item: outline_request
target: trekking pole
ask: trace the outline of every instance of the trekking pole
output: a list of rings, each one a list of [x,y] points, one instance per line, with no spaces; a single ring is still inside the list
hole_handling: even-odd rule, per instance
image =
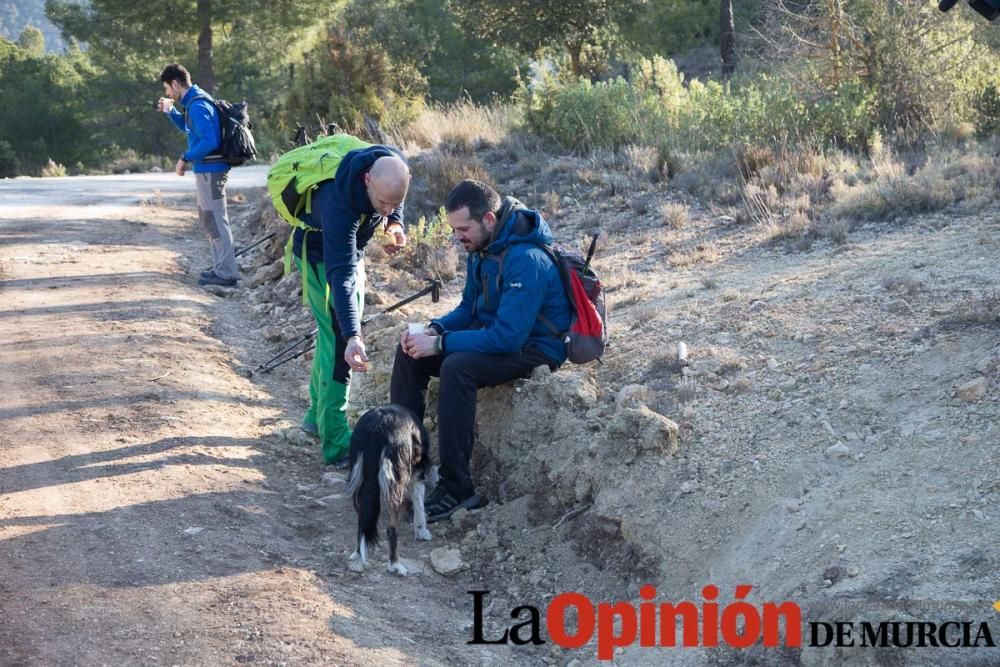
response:
[[[276,232],[273,232],[244,248],[239,249],[235,254],[235,257],[239,257],[245,254],[251,250],[259,246],[272,238],[276,235]]]
[[[267,373],[281,365],[291,360],[300,356],[309,350],[311,346],[301,350],[293,356],[285,357],[299,346],[312,340],[318,332],[318,329],[313,329],[310,333],[304,334],[283,349],[268,360],[260,364],[250,372],[251,376],[258,373]]]
[[[250,376],[260,373],[265,374],[286,363],[302,356],[314,348],[315,344],[314,339],[319,329],[315,329],[311,332],[301,336],[267,361],[261,364],[250,372]],[[416,293],[401,300],[378,313],[362,320],[362,326],[427,294],[431,294],[432,302],[437,303],[440,299],[442,284],[440,280],[427,278],[428,286]],[[311,344],[295,352],[295,348],[305,343]]]
[[[588,270],[596,250],[597,241],[600,234],[599,230],[593,237],[591,242],[586,256],[586,260],[583,268],[583,272],[586,273]]]
[[[361,324],[364,325],[369,323],[375,319],[395,310],[411,302],[428,294],[431,294],[432,302],[437,303],[440,299],[440,293],[442,286],[441,281],[431,278],[427,278],[428,286],[410,296],[405,298],[376,314],[362,320]]]

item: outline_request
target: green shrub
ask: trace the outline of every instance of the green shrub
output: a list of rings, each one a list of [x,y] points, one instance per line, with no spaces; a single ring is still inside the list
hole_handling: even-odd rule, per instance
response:
[[[9,178],[17,176],[19,172],[19,165],[15,151],[8,141],[0,140],[0,178]]]
[[[561,85],[549,78],[530,95],[525,117],[528,127],[538,135],[552,139],[572,149],[616,148],[635,142],[639,135],[639,125],[636,115],[639,100],[633,87],[621,78],[606,82],[592,83],[585,79],[569,85]]]

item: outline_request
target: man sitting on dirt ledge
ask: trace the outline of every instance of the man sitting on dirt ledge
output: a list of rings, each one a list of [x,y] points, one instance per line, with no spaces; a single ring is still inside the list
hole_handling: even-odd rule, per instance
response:
[[[440,377],[439,420],[440,482],[426,501],[428,521],[444,520],[460,508],[473,509],[484,504],[473,488],[469,465],[473,447],[477,389],[528,376],[536,366],[547,365],[554,370],[567,359],[564,344],[550,329],[567,330],[571,313],[558,268],[538,244],[553,244],[551,231],[539,212],[530,210],[511,196],[502,200],[496,191],[481,182],[466,179],[453,189],[446,200],[447,220],[458,240],[468,252],[466,281],[461,301],[453,311],[431,322],[422,334],[404,334],[396,354],[391,380],[390,401],[409,408],[422,420],[425,412],[425,391],[431,376]]]

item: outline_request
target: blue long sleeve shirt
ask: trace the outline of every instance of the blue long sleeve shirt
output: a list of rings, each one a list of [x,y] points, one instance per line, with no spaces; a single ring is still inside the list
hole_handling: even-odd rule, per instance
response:
[[[186,112],[181,112],[175,106],[167,115],[175,126],[186,133],[188,149],[180,156],[185,160],[193,163],[195,173],[227,172],[231,165],[221,160],[205,160],[210,154],[218,153],[221,143],[221,127],[217,109],[206,92],[196,85],[192,85],[179,102]],[[194,99],[200,96],[209,97],[209,99]]]

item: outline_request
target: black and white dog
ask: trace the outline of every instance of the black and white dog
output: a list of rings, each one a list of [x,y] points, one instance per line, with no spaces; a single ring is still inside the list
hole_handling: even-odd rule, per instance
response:
[[[412,498],[415,540],[431,540],[424,509],[425,483],[434,472],[429,455],[429,438],[426,430],[411,411],[401,406],[391,404],[373,409],[363,415],[356,424],[350,441],[349,464],[351,472],[347,487],[358,515],[358,547],[350,559],[366,564],[368,546],[378,543],[378,522],[382,506],[388,511],[387,535],[390,553],[389,571],[402,576],[408,574],[405,566],[399,562],[397,547],[397,533],[407,494]]]

